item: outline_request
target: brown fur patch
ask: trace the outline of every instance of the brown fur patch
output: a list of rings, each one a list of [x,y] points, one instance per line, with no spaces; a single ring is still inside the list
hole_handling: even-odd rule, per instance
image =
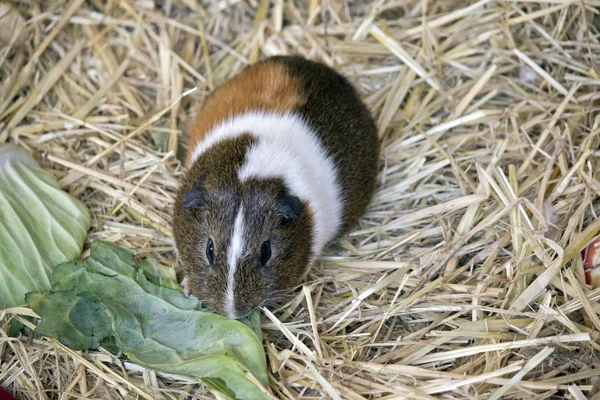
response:
[[[277,112],[282,114],[294,110],[303,101],[300,92],[300,82],[285,71],[282,65],[268,62],[263,62],[247,67],[231,79],[216,89],[209,97],[196,117],[192,126],[186,161],[186,166],[194,148],[214,126],[231,116],[254,110]]]

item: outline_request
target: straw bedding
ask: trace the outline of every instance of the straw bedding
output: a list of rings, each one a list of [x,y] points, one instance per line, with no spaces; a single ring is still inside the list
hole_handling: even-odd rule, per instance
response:
[[[169,219],[189,121],[211,89],[246,65],[268,55],[297,52],[336,67],[353,81],[376,116],[383,148],[378,190],[358,229],[329,247],[303,286],[263,313],[263,328],[274,396],[281,398],[383,399],[480,398],[599,398],[600,291],[585,284],[581,250],[599,232],[600,56],[600,0],[361,1],[223,0],[24,1],[0,2],[0,140],[18,143],[33,151],[64,187],[92,209],[93,225],[89,240],[104,239],[141,249],[140,253],[172,266],[175,259]],[[156,374],[116,358],[103,350],[76,354],[52,340],[28,336],[8,337],[7,321],[31,314],[25,307],[0,311],[0,383],[22,399],[203,399],[211,396],[195,381]]]

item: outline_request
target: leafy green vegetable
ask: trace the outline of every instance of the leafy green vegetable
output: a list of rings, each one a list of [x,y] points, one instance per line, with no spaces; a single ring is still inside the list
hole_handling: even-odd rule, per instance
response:
[[[271,397],[247,376],[251,375],[264,387],[268,387],[268,379],[257,310],[244,323],[202,310],[201,302],[192,296],[186,297],[173,280],[174,276],[166,268],[147,261],[134,261],[132,252],[118,245],[102,242],[93,242],[88,260],[60,264],[52,276],[52,287],[48,293],[30,293],[27,299],[33,310],[41,316],[41,323],[35,331],[39,334],[55,338],[74,350],[96,348],[101,345],[126,356],[135,363],[159,371],[198,378],[220,399],[266,399]]]
[[[23,148],[10,144],[0,144],[0,309],[24,304],[26,292],[47,290],[50,286],[50,274],[58,264],[79,258],[90,226],[90,217],[88,209],[80,202],[59,188],[56,177],[42,169],[32,156]]]

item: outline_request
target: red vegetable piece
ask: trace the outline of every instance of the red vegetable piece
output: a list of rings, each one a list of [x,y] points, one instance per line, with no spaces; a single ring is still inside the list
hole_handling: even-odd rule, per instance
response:
[[[6,390],[1,387],[0,388],[0,400],[15,400],[13,396]]]
[[[597,236],[589,243],[587,247],[583,249],[582,253],[584,262],[584,268],[586,280],[586,283],[594,287],[600,286],[600,236]]]

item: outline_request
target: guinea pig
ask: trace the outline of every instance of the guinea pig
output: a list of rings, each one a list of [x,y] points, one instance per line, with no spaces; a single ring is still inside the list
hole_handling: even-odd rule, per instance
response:
[[[370,113],[353,86],[334,69],[299,56],[274,56],[247,67],[209,95],[191,126],[185,172],[181,180],[174,208],[172,227],[179,261],[178,275],[183,278],[186,293],[193,294],[217,312],[234,319],[242,318],[280,291],[299,284],[326,245],[354,227],[370,202],[376,184],[379,144],[376,126]]]

